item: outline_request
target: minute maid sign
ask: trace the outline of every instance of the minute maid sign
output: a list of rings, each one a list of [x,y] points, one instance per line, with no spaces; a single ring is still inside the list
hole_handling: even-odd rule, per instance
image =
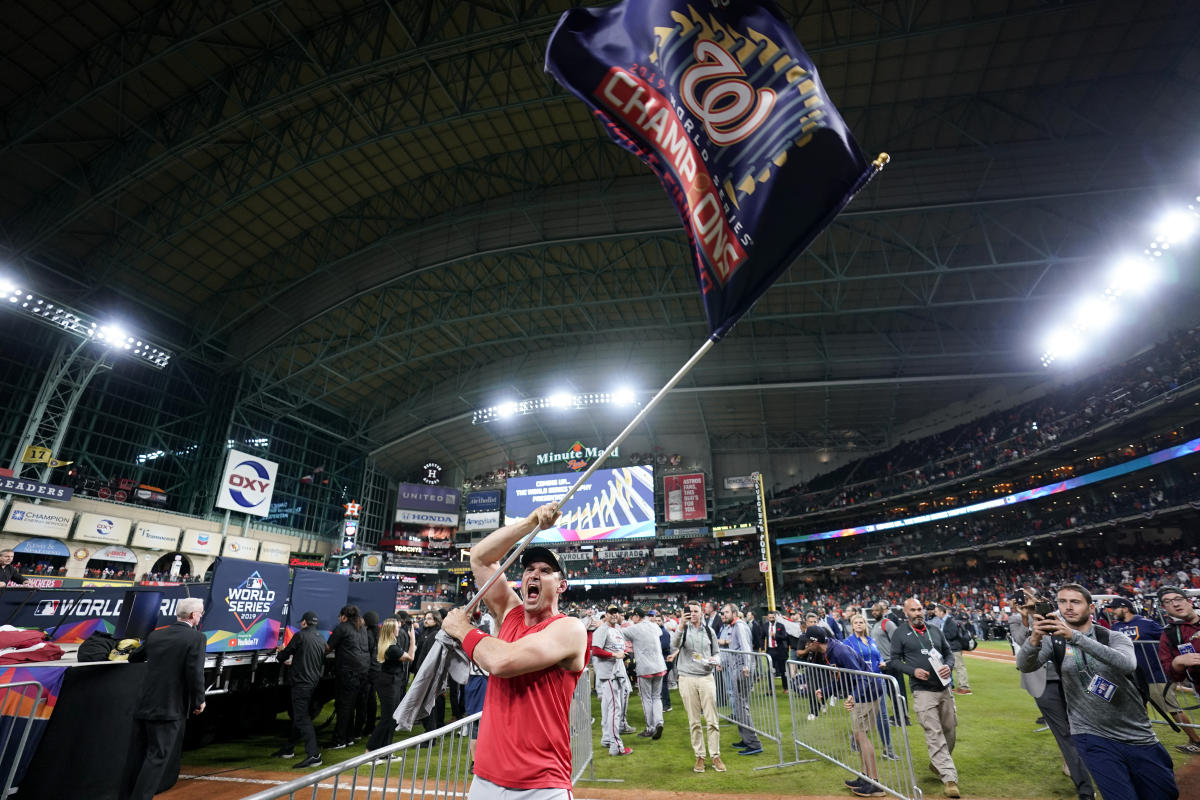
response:
[[[268,517],[279,463],[270,461],[235,450],[230,450],[218,489],[216,507],[262,517]]]
[[[211,607],[201,624],[206,637],[208,652],[220,652],[269,649],[275,647],[278,640],[284,602],[288,594],[289,578],[288,568],[283,565],[221,557],[214,565]]]
[[[566,452],[551,452],[536,454],[536,465],[546,465],[565,462],[570,470],[576,471],[586,468],[589,462],[598,457],[605,449],[601,447],[585,447],[580,441],[576,441]],[[619,457],[619,448],[614,448],[609,457]]]

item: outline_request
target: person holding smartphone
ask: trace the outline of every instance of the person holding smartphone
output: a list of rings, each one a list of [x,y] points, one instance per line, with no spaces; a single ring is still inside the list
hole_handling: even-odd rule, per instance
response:
[[[1040,668],[1021,673],[1021,685],[1034,699],[1038,709],[1055,740],[1071,781],[1075,784],[1077,795],[1080,800],[1093,800],[1095,793],[1090,773],[1079,755],[1072,737],[1058,672],[1052,660],[1044,663]],[[1019,648],[1030,638],[1037,616],[1044,618],[1053,613],[1055,604],[1039,600],[1033,589],[1025,588],[1017,591],[1016,612],[1009,617],[1009,629],[1013,644]]]
[[[1057,614],[1045,616],[1035,613],[1032,633],[1017,654],[1017,668],[1027,673],[1052,660],[1059,672],[1071,733],[1077,750],[1105,800],[1174,800],[1179,797],[1170,756],[1155,735],[1133,676],[1137,663],[1132,642],[1127,635],[1092,624],[1095,609],[1090,592],[1083,585],[1068,583],[1060,587],[1056,595]]]

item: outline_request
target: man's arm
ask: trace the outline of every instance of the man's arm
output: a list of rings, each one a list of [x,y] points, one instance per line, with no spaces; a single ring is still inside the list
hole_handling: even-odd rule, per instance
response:
[[[1088,655],[1103,663],[1107,664],[1126,674],[1132,674],[1137,668],[1137,662],[1132,641],[1128,636],[1115,631],[1109,631],[1109,642],[1107,646],[1094,639],[1075,631],[1068,641]]]
[[[686,629],[686,625],[681,625],[671,634],[670,643],[670,647],[672,651],[678,651],[682,645]]]
[[[557,665],[572,671],[579,671],[586,663],[586,631],[581,620],[573,617],[561,617],[543,629],[513,642],[506,642],[496,637],[487,636],[478,641],[472,654],[473,661],[493,676],[508,678],[530,673]],[[458,620],[451,621],[457,615],[462,617],[461,622],[466,623],[465,616],[461,609],[454,609],[443,624],[443,630],[459,641],[471,629],[469,625],[460,625]]]
[[[201,713],[206,707],[204,676],[205,636],[200,631],[193,631],[194,635],[189,637],[188,650],[185,662],[186,675],[189,685],[189,694],[193,702],[193,713]]]
[[[916,668],[907,662],[907,652],[904,642],[904,638],[899,627],[892,633],[891,648],[891,657],[887,664],[911,676],[913,675]]]
[[[535,530],[552,527],[560,514],[555,504],[547,504],[536,509],[525,519],[497,529],[471,548],[470,561],[477,588],[483,586],[499,569],[502,561],[513,545]],[[498,620],[503,621],[511,610],[521,603],[520,597],[510,588],[504,578],[496,580],[488,590],[484,600]]]
[[[1034,637],[1030,636],[1024,642],[1017,653],[1016,662],[1018,670],[1025,673],[1034,672],[1041,668],[1043,664],[1050,660],[1053,650],[1052,640],[1047,636],[1040,641],[1035,643]]]

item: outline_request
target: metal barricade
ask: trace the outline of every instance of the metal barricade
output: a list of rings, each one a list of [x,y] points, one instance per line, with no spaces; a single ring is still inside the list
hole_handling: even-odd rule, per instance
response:
[[[44,686],[37,681],[23,681],[0,685],[0,719],[4,720],[2,741],[0,749],[4,766],[4,781],[0,797],[7,797],[20,771],[34,722],[42,706],[46,702],[48,694]]]
[[[792,737],[796,747],[805,749],[857,775],[901,800],[919,800],[924,796],[917,784],[907,732],[908,726],[893,724],[905,720],[904,696],[894,677],[871,672],[861,672],[794,660],[787,662]],[[853,694],[864,699],[872,697],[876,699],[857,703],[855,712],[846,708],[845,700]],[[856,713],[859,727],[868,729],[854,733]]]
[[[1148,709],[1151,723],[1170,726],[1175,732],[1187,728],[1200,730],[1200,724],[1192,717],[1200,707],[1193,687],[1171,681],[1169,675],[1162,668],[1158,658],[1158,641],[1135,641],[1133,643],[1142,675],[1146,678],[1149,691]],[[1175,719],[1175,713],[1184,715],[1183,719]]]
[[[242,800],[269,800],[305,798],[325,800],[462,800],[467,797],[471,781],[472,742],[469,738],[483,713],[476,713],[451,724],[319,770],[298,779],[249,796]],[[591,725],[591,671],[584,669],[571,700],[569,723],[572,759],[572,783],[580,780],[585,770],[594,774]]]
[[[757,766],[755,770],[788,766],[806,762],[798,759],[798,750],[794,745],[789,748],[790,759],[785,759],[784,739],[781,728],[778,701],[775,695],[773,665],[767,653],[721,649],[719,653],[720,668],[717,672],[717,713],[720,718],[737,726],[744,742],[748,734],[758,738],[762,742],[764,751],[768,751],[768,742],[777,755],[776,763]]]

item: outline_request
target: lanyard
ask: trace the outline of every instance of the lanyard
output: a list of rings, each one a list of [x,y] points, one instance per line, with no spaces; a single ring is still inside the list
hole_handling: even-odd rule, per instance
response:
[[[928,626],[925,629],[926,633],[926,637],[929,639],[928,648],[931,652],[934,648],[932,640],[932,636],[929,632]],[[916,636],[917,635],[919,642],[921,641],[921,634],[917,631],[910,621],[909,624],[910,628]]]

